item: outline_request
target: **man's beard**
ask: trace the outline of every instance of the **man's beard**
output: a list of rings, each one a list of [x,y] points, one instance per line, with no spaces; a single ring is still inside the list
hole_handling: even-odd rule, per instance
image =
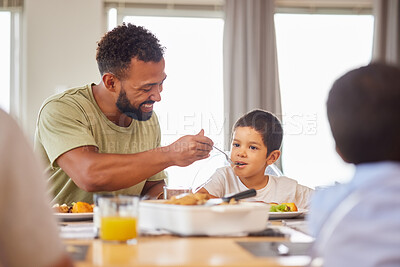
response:
[[[126,92],[122,87],[116,103],[117,108],[124,114],[133,119],[140,121],[146,121],[150,119],[152,115],[153,111],[144,113],[140,109],[142,105],[147,104],[152,104],[155,102],[150,100],[144,102],[139,105],[138,109],[137,109],[131,104],[126,96]]]

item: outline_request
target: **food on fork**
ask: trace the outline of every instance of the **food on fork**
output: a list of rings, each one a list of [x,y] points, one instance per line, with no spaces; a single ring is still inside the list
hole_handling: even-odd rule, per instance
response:
[[[62,213],[84,213],[93,212],[93,204],[90,204],[85,202],[81,202],[77,201],[79,202],[74,202],[72,206],[69,206],[65,204],[60,205],[58,204],[53,205],[53,209],[55,212]]]
[[[298,209],[295,203],[282,203],[280,204],[272,202],[268,204],[272,205],[271,206],[270,208],[270,212],[293,212],[298,211]]]

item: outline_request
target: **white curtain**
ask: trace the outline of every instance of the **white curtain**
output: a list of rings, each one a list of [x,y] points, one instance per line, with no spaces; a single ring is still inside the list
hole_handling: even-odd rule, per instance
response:
[[[225,122],[225,149],[229,149],[232,127],[236,120],[245,113],[255,108],[259,108],[270,111],[281,118],[281,103],[278,77],[276,43],[274,21],[274,1],[256,0],[226,0],[225,5],[224,52],[224,109],[226,121]]]
[[[400,66],[400,0],[374,0],[373,5],[373,11],[375,19],[374,34],[373,61],[379,61],[388,63]]]

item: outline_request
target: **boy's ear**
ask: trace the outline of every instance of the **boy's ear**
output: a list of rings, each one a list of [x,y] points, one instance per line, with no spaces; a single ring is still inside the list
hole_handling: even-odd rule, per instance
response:
[[[270,165],[277,161],[280,156],[281,152],[279,150],[275,150],[270,153],[270,154],[267,158],[266,163],[267,161],[267,165]]]

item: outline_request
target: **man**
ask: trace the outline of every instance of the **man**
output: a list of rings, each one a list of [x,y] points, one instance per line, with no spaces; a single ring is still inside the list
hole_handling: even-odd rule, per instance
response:
[[[10,116],[0,109],[0,215],[0,266],[45,266],[72,266],[72,262],[65,251],[60,239],[56,221],[52,213],[46,193],[43,171],[39,162],[35,157],[31,147],[26,140],[24,135],[15,122]]]
[[[345,161],[356,165],[356,171],[354,177],[348,184],[336,186],[316,193],[311,205],[309,220],[310,229],[316,240],[313,249],[313,256],[317,259],[323,259],[323,267],[338,266],[400,266],[400,127],[400,69],[396,67],[375,63],[349,72],[335,82],[329,94],[327,105],[328,118],[338,153]]]
[[[47,164],[50,177],[49,181],[54,203],[70,203],[76,201],[92,202],[92,192],[111,191],[118,193],[144,195],[155,197],[161,193],[166,175],[163,170],[170,166],[187,166],[197,160],[207,158],[214,142],[204,135],[203,129],[198,135],[185,136],[168,146],[160,147],[161,134],[157,116],[153,112],[153,104],[161,100],[161,93],[163,89],[163,83],[166,78],[163,54],[164,50],[155,36],[145,29],[131,24],[124,24],[105,34],[98,44],[96,58],[102,79],[99,84],[90,84],[82,87],[71,89],[50,98],[45,101],[39,113],[35,138],[35,147]]]

